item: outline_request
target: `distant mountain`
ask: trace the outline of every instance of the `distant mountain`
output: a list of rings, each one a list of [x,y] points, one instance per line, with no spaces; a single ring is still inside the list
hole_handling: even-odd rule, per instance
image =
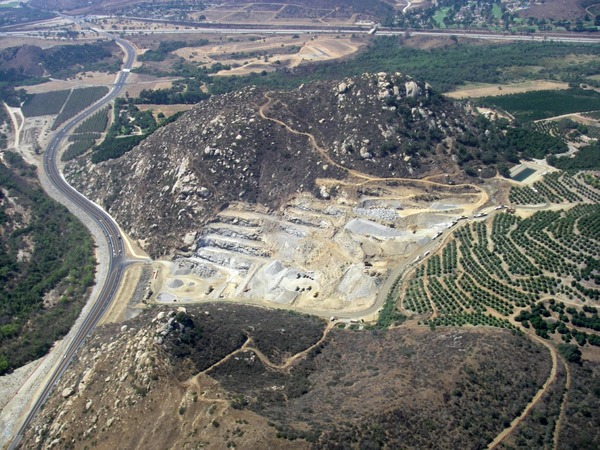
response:
[[[382,0],[297,0],[290,6],[311,10],[335,9],[346,14],[358,13],[372,15],[382,18],[394,9],[389,3]],[[92,0],[85,2],[78,0],[31,0],[30,4],[38,9],[47,10],[80,13],[106,13],[106,11],[114,11],[139,4],[148,3],[147,0]],[[211,4],[244,5],[252,3],[257,4],[264,3],[285,5],[290,3],[283,0],[233,0],[211,2]],[[175,5],[188,10],[188,6],[195,7],[200,11],[202,3],[197,1],[189,1],[187,2],[179,2]],[[171,0],[160,0],[152,3],[156,5],[162,3],[174,6]]]

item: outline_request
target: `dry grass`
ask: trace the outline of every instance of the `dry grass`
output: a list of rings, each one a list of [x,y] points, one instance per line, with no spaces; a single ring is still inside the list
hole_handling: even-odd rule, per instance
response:
[[[457,99],[472,98],[500,95],[512,94],[543,90],[561,90],[569,88],[567,83],[538,80],[516,83],[506,84],[474,84],[468,85],[458,90],[446,93],[448,97]]]
[[[141,111],[152,110],[154,114],[155,118],[158,114],[162,112],[166,117],[168,117],[178,112],[187,111],[195,105],[185,104],[159,105],[155,104],[139,104],[138,107]]]

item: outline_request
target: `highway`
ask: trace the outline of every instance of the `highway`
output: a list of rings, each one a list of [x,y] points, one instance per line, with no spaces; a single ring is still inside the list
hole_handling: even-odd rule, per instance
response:
[[[58,167],[58,151],[62,142],[71,132],[78,125],[118,96],[124,86],[131,68],[135,61],[135,49],[130,42],[102,33],[113,39],[123,48],[125,55],[123,66],[108,94],[96,103],[72,119],[61,129],[54,136],[48,145],[43,156],[43,170],[49,181],[62,195],[63,199],[57,199],[68,207],[78,209],[86,214],[101,230],[108,244],[109,254],[106,280],[98,281],[103,283],[100,291],[72,340],[68,345],[64,355],[54,369],[46,385],[31,408],[8,449],[17,449],[24,432],[31,422],[70,363],[77,349],[82,345],[89,333],[93,330],[116,295],[124,270],[130,262],[125,257],[122,236],[116,223],[104,210],[81,194],[68,184],[62,175]]]
[[[164,19],[153,19],[130,16],[123,16],[124,19],[141,22],[159,24],[172,28],[153,29],[151,34],[254,34],[258,33],[267,35],[338,34],[371,34],[387,36],[404,36],[408,34],[412,36],[453,36],[470,39],[501,41],[526,41],[600,44],[600,33],[558,32],[523,34],[501,33],[479,30],[441,30],[407,29],[379,27],[376,33],[368,33],[373,28],[354,25],[340,26],[292,25],[244,24],[202,23],[175,21]],[[0,31],[0,36],[29,36],[42,35],[48,31],[26,30],[28,31]],[[148,29],[142,28],[137,29],[131,28],[119,32],[128,35],[148,34]],[[81,23],[82,18],[64,15],[65,18]],[[106,36],[113,37],[97,28],[92,28],[93,31]],[[177,29],[171,27],[178,25]],[[118,43],[121,39],[115,39]]]

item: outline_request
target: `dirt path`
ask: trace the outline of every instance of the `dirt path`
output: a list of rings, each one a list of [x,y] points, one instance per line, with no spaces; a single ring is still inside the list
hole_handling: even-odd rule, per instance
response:
[[[580,118],[583,118],[582,113],[567,113],[569,114],[565,114],[546,118],[542,119],[535,120],[534,123],[538,123],[557,120],[558,119],[574,117],[573,116]],[[593,112],[597,112],[599,110],[591,110],[593,111],[587,111],[583,113]]]
[[[557,352],[553,346],[553,345],[538,337],[531,333],[527,333],[531,339],[545,346],[550,352],[552,360],[552,367],[548,378],[536,394],[526,406],[521,414],[511,422],[510,426],[504,430],[488,445],[488,449],[494,449],[509,435],[513,432],[528,415],[544,394],[548,392],[549,388],[556,380],[558,360]]]
[[[5,109],[7,110],[13,125],[14,133],[14,145],[15,151],[19,147],[20,143],[20,137],[23,127],[25,121],[23,116],[19,108],[13,108],[4,103]]]
[[[214,364],[195,375],[183,385],[188,386],[192,384],[199,386],[198,379],[201,376],[205,375],[210,371],[218,367],[226,362],[232,357],[239,353],[246,351],[252,351],[261,361],[264,365],[272,369],[279,370],[286,370],[299,359],[304,357],[311,351],[318,346],[321,345],[335,325],[335,322],[329,322],[325,328],[323,334],[319,340],[304,350],[289,357],[281,364],[276,364],[270,361],[266,355],[252,345],[252,338],[248,336],[244,344],[240,347],[228,354]]]
[[[356,178],[366,180],[362,183],[354,183],[357,185],[362,185],[371,182],[385,182],[389,181],[404,182],[447,188],[467,187],[475,189],[481,194],[482,198],[477,204],[477,208],[483,205],[489,200],[489,195],[485,189],[479,186],[471,184],[463,184],[449,185],[429,180],[430,177],[420,179],[389,177],[375,177],[353,169],[344,166],[338,163],[331,158],[327,150],[319,145],[313,134],[296,130],[292,128],[286,123],[276,118],[267,115],[267,111],[276,101],[271,98],[267,92],[264,95],[267,101],[259,107],[259,115],[262,119],[270,121],[283,127],[290,133],[308,138],[311,147],[319,153],[327,163],[343,171]]]
[[[311,351],[318,346],[321,345],[335,324],[335,322],[329,322],[326,327],[321,338],[315,343],[304,350],[286,359],[283,363],[278,365],[273,363],[259,350],[254,347],[248,347],[248,349],[252,350],[259,358],[264,364],[270,368],[278,370],[286,370],[299,359],[304,357]]]
[[[559,417],[555,425],[553,436],[553,442],[554,444],[553,449],[556,450],[558,449],[558,444],[560,435],[561,427],[565,420],[566,414],[566,405],[568,398],[568,394],[570,390],[572,381],[570,369],[567,362],[561,357],[561,360],[565,368],[566,374],[565,392],[564,392],[562,401],[560,411]]]

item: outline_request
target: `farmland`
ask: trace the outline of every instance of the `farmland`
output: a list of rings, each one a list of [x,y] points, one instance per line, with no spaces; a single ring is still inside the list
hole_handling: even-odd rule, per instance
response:
[[[412,314],[431,326],[487,325],[515,330],[533,326],[540,337],[548,338],[557,331],[563,342],[568,343],[573,339],[581,346],[587,344],[600,345],[600,337],[593,332],[600,330],[597,312],[589,303],[600,299],[598,268],[600,264],[600,191],[585,182],[590,176],[553,171],[529,187],[513,187],[509,197],[512,204],[528,206],[537,204],[564,205],[564,209],[541,210],[522,218],[517,214],[498,212],[488,220],[472,221],[457,228],[449,238],[440,253],[431,256],[417,267],[400,292],[401,310]],[[552,317],[549,323],[543,317]]]
[[[31,95],[26,100],[22,107],[23,114],[27,117],[31,117],[54,114],[58,114],[69,95],[70,91],[68,90],[62,90],[60,91],[56,91]]]
[[[480,100],[482,105],[501,108],[518,118],[525,121],[530,121],[579,112],[592,111],[599,109],[600,93],[593,90],[586,90],[577,88],[560,91],[539,91],[491,97],[485,97]]]
[[[62,124],[83,110],[102,97],[108,92],[108,88],[104,87],[88,87],[90,88],[77,89],[73,90],[67,100],[62,109],[56,118],[52,128],[54,131]]]
[[[82,133],[86,133],[93,132],[100,133],[104,132],[107,126],[108,120],[108,107],[106,107],[96,113],[88,118],[77,127],[74,132],[75,134]]]
[[[71,136],[69,139],[71,142],[65,151],[61,156],[61,161],[68,161],[80,156],[93,147],[101,136],[100,133],[81,133]]]

